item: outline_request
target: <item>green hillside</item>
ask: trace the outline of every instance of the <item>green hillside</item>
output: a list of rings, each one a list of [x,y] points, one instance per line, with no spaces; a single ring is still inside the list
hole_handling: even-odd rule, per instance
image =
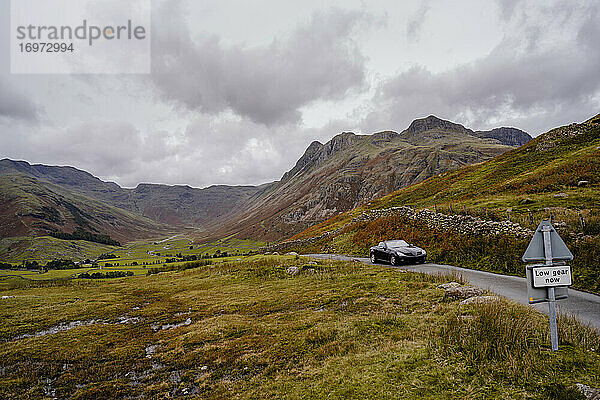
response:
[[[506,207],[538,209],[542,207],[595,208],[600,206],[600,119],[600,115],[580,124],[573,124],[555,129],[534,139],[523,146],[483,163],[444,173],[418,184],[392,194],[372,203],[371,208],[383,208],[396,205],[432,206],[437,203],[446,205],[455,202],[475,207]],[[566,193],[569,197],[553,197],[557,192]],[[587,181],[584,187],[577,186],[580,181]]]

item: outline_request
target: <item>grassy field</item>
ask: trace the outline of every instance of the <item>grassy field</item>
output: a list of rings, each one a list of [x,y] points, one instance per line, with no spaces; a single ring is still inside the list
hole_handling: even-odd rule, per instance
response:
[[[26,238],[37,244],[34,248],[49,243],[59,248],[70,246],[75,242],[75,249],[85,249],[83,254],[73,255],[73,260],[78,260],[93,253],[97,258],[100,254],[114,254],[117,258],[104,258],[98,262],[98,267],[94,267],[90,264],[82,264],[81,268],[60,270],[51,269],[44,271],[19,269],[18,261],[13,259],[5,260],[0,259],[3,262],[14,262],[15,269],[9,270],[0,270],[0,290],[14,287],[25,284],[30,281],[53,281],[77,278],[79,274],[86,272],[90,274],[96,272],[106,273],[110,271],[131,271],[135,276],[146,275],[154,270],[173,270],[185,266],[188,262],[180,261],[166,263],[166,259],[172,259],[179,255],[185,256],[195,255],[199,258],[208,254],[212,256],[218,252],[222,254],[226,252],[231,256],[214,258],[215,263],[239,260],[246,254],[257,249],[263,243],[247,240],[239,240],[232,238],[228,238],[205,244],[194,244],[193,239],[182,234],[149,242],[145,241],[133,242],[121,247],[105,246],[82,241],[64,241],[49,237],[35,238]],[[51,260],[40,257],[26,260],[35,260],[43,264]]]
[[[104,259],[99,264],[107,263],[131,266],[133,262],[140,264],[162,264],[166,258],[173,258],[177,254],[203,256],[208,254],[212,256],[217,252],[238,256],[256,250],[265,243],[251,240],[243,240],[230,237],[207,243],[198,244],[194,242],[194,237],[187,234],[178,234],[166,238],[162,238],[151,241],[146,240],[129,242],[121,247],[110,246],[79,240],[62,240],[47,236],[41,237],[24,237],[4,238],[0,239],[0,262],[19,264],[23,261],[36,261],[42,264],[55,259],[70,259],[77,261],[88,259],[95,259],[103,254],[114,254],[118,258]]]
[[[255,256],[240,261],[226,262],[184,271],[101,281],[30,282],[0,291],[2,297],[0,336],[0,397],[10,399],[69,398],[78,399],[107,399],[143,396],[149,398],[282,398],[433,399],[466,398],[540,399],[577,398],[572,385],[578,382],[600,387],[600,339],[596,331],[562,319],[560,323],[561,350],[555,354],[548,351],[547,318],[530,308],[505,302],[489,305],[459,306],[458,301],[444,300],[444,291],[435,286],[456,277],[426,276],[378,266],[328,261],[309,262],[301,257]],[[290,267],[299,267],[297,276],[285,272]]]
[[[109,271],[130,271],[134,273],[134,275],[147,275],[147,269],[141,266],[129,267],[95,268],[91,268],[91,266],[82,268],[59,270],[49,270],[42,272],[22,270],[0,270],[0,289],[11,288],[23,284],[23,281],[52,281],[76,278],[79,274],[87,272],[89,273],[98,272],[105,273]]]

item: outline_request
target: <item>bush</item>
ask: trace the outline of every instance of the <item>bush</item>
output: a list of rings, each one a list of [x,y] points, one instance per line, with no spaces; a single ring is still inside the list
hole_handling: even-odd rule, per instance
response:
[[[68,259],[56,259],[58,260],[53,260],[47,263],[45,267],[48,269],[55,269],[59,270],[72,269],[79,268],[79,266],[75,264],[72,260]]]
[[[119,256],[118,256],[113,253],[104,253],[106,254],[102,254],[97,258],[98,260],[109,259],[119,258]]]
[[[171,266],[165,265],[161,267],[149,268],[147,271],[147,275],[157,274],[161,272],[174,271],[183,271],[189,269],[197,268],[202,266],[211,265],[213,261],[207,260],[196,260],[198,261],[187,262],[183,264],[175,266]]]
[[[1,262],[0,263],[0,269],[11,269],[13,268],[12,264]]]
[[[135,274],[131,271],[108,271],[105,273],[100,272],[86,273],[82,273],[78,275],[79,278],[84,279],[97,279],[116,278],[132,276]]]

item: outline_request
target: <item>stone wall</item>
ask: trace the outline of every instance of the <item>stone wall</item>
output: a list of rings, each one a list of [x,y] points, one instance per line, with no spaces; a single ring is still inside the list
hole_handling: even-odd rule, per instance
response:
[[[425,223],[430,228],[437,229],[452,230],[461,234],[490,235],[507,234],[519,237],[531,237],[534,233],[529,229],[525,228],[516,223],[509,221],[499,221],[501,222],[482,220],[481,218],[468,215],[437,213],[428,209],[423,209],[416,212],[411,207],[394,207],[387,209],[366,211],[360,216],[354,219],[353,222],[362,221],[371,221],[380,218],[396,215],[402,215],[413,220]]]
[[[461,234],[472,235],[496,235],[505,234],[515,236],[521,238],[531,238],[534,232],[515,223],[510,221],[487,221],[474,216],[454,214],[450,215],[441,213],[437,213],[428,209],[423,209],[415,212],[411,207],[401,206],[378,210],[372,210],[366,211],[346,225],[334,230],[315,237],[284,242],[259,249],[260,252],[271,251],[283,251],[295,246],[312,244],[325,238],[336,235],[347,226],[354,223],[372,221],[381,218],[396,216],[403,216],[412,220],[424,223],[430,228],[435,229],[451,230]]]

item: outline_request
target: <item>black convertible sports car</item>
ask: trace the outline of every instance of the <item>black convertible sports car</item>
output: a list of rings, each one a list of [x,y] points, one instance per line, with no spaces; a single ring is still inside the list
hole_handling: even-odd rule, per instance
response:
[[[382,261],[389,262],[393,265],[397,265],[401,263],[407,263],[411,262],[418,263],[424,263],[426,259],[426,251],[403,240],[393,240],[389,241],[381,242],[377,245],[370,248],[370,254],[371,262],[374,263],[378,261]]]

